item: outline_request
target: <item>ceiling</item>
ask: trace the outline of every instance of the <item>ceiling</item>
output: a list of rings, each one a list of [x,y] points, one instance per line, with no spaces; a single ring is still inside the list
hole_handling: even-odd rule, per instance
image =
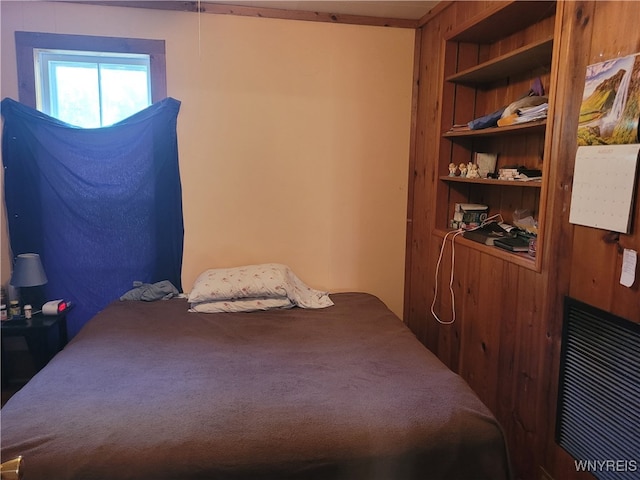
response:
[[[335,1],[329,0],[325,1],[287,0],[276,1],[264,0],[255,0],[251,1],[237,0],[226,1],[210,0],[211,3],[228,4],[242,6],[316,12],[363,16],[402,19],[418,20],[428,13],[439,1],[363,1],[359,0],[351,1]]]

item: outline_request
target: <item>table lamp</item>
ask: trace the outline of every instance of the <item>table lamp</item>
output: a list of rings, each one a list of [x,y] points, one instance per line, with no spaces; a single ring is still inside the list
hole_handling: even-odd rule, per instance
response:
[[[47,278],[38,253],[26,253],[17,255],[15,262],[11,279],[9,283],[15,287],[20,288],[20,297],[23,305],[30,304],[34,311],[40,310],[44,302],[44,293],[41,287],[47,283]]]

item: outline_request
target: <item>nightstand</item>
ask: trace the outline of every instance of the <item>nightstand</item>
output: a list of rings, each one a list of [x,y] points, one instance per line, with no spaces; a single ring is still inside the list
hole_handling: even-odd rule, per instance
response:
[[[5,387],[8,383],[11,361],[4,348],[4,339],[8,337],[24,337],[35,368],[36,372],[43,368],[68,342],[66,311],[56,315],[49,315],[35,314],[31,319],[19,318],[1,322],[2,354],[2,383]]]

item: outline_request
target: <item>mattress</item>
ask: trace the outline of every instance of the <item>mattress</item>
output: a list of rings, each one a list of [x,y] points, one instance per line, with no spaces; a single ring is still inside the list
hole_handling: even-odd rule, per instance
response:
[[[1,440],[3,461],[21,454],[24,458],[24,479],[155,479],[448,479],[509,479],[509,465],[502,430],[490,412],[461,378],[447,369],[377,297],[361,293],[331,294],[334,306],[318,310],[290,309],[245,313],[192,313],[184,299],[151,302],[115,301],[93,318],[58,355],[2,408]]]

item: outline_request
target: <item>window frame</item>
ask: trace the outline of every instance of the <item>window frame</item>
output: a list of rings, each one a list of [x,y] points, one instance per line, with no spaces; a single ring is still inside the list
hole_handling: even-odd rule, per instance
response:
[[[15,35],[19,98],[20,102],[36,109],[36,89],[35,78],[34,49],[49,49],[101,52],[148,54],[150,59],[151,102],[155,103],[167,97],[165,41],[161,40],[140,39],[64,34],[16,31]]]

